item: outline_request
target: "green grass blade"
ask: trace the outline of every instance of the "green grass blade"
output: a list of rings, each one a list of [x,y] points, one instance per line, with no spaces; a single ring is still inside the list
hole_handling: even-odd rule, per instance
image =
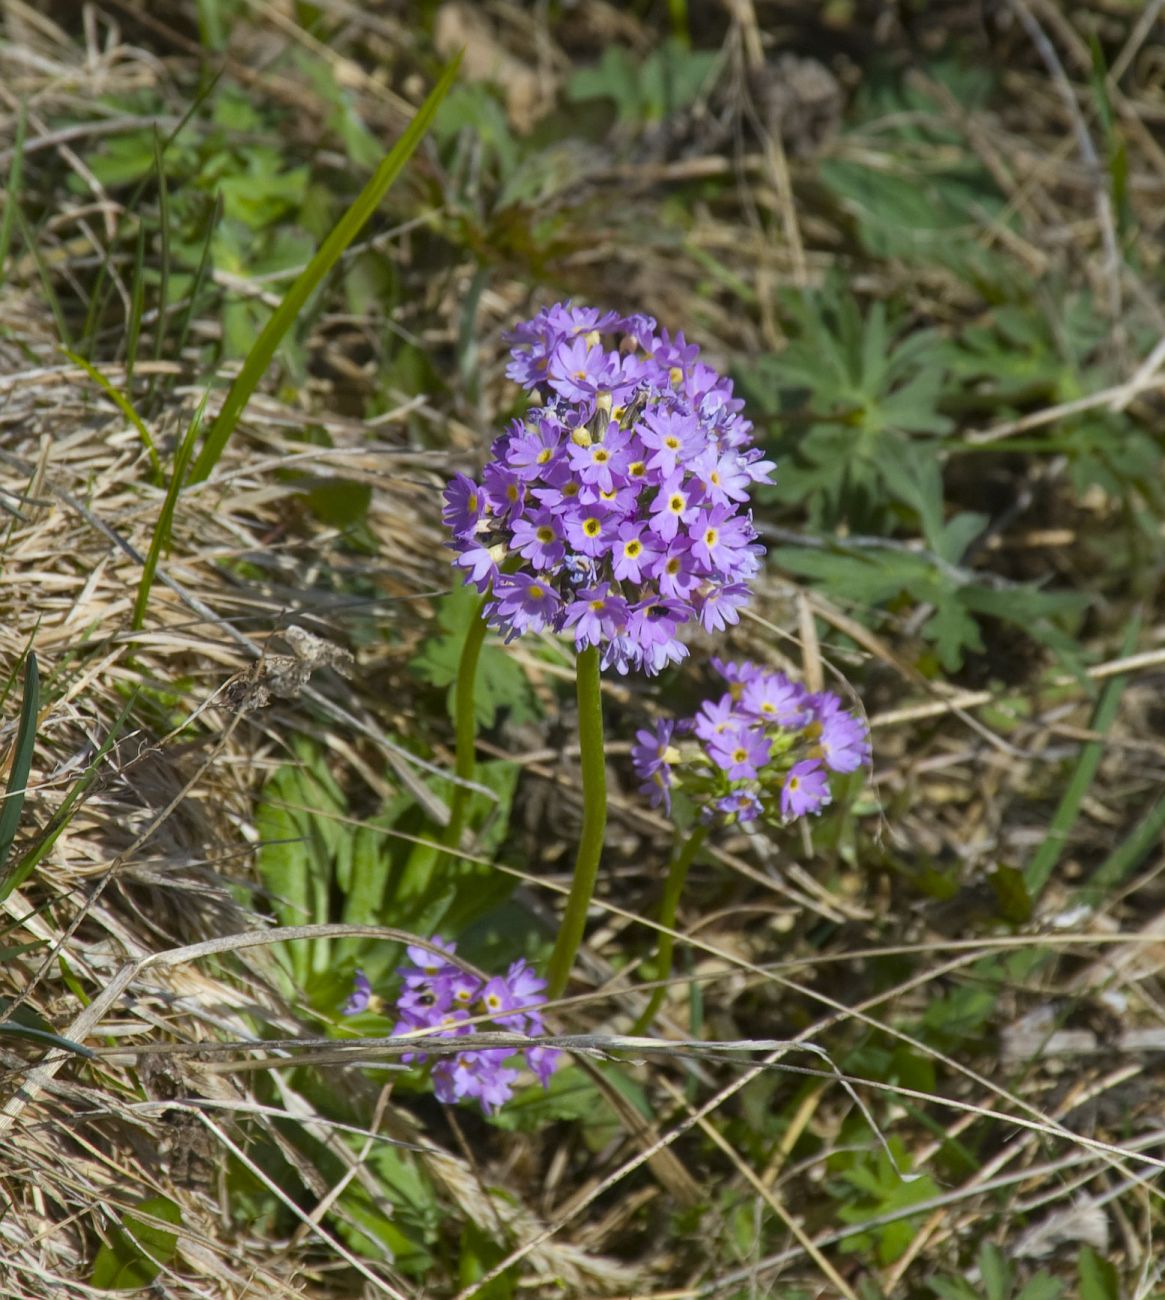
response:
[[[202,422],[208,395],[204,397],[176,453],[171,478],[145,560],[132,615],[132,630],[139,630],[143,625],[152,586],[162,551],[169,541],[176,506]]]
[[[11,161],[5,193],[3,215],[0,219],[0,287],[4,283],[8,257],[22,181],[24,144],[26,133],[27,119],[25,105],[22,100],[18,113]]]
[[[89,376],[115,404],[136,429],[143,444],[149,455],[155,479],[160,482],[162,477],[162,467],[155,444],[147,427],[127,397],[122,393],[93,365],[78,353],[64,347],[65,355],[75,364],[83,369]]]
[[[162,357],[166,332],[166,312],[168,303],[171,256],[171,229],[168,188],[164,164],[163,143],[155,129],[154,141],[155,151],[155,166],[158,188],[160,256],[158,296],[156,306],[157,313],[153,346],[153,357],[156,361]]]
[[[135,690],[110,729],[109,733],[87,767],[64,800],[46,831],[35,845],[21,858],[12,872],[0,884],[0,903],[4,900],[27,879],[47,854],[68,825],[74,808],[92,783],[107,755],[112,748],[136,705],[139,693]]]
[[[7,790],[0,816],[0,889],[3,888],[3,872],[18,829],[32,763],[39,709],[39,670],[35,654],[30,651],[26,657],[21,711]]]
[[[260,334],[228,392],[222,408],[213,423],[192,470],[191,482],[206,480],[216,464],[248,402],[267,369],[278,346],[297,319],[305,303],[369,219],[421,141],[437,109],[452,85],[461,59],[453,59],[398,141],[290,288]]]
[[[1083,746],[1074,769],[1048,827],[1044,840],[1024,872],[1025,884],[1033,900],[1042,892],[1062,854],[1068,835],[1078,816],[1081,805],[1098,768],[1104,749],[1103,741],[1090,741]],[[1106,734],[1114,721],[1127,680],[1127,675],[1119,675],[1109,680],[1100,695],[1090,722],[1090,729],[1100,735]],[[1122,651],[1122,657],[1129,655],[1135,645],[1141,624],[1139,617],[1134,617],[1130,622]]]
[[[1158,799],[1141,820],[1095,871],[1080,892],[1084,900],[1095,906],[1100,906],[1111,892],[1122,884],[1151,851],[1160,844],[1162,835],[1165,831],[1165,796]]]
[[[126,340],[126,374],[125,383],[127,391],[131,389],[134,367],[136,363],[145,298],[144,271],[146,235],[146,228],[143,222],[139,226],[135,246],[133,273],[130,288],[130,315],[127,327]]]
[[[58,333],[58,337],[65,346],[71,346],[71,337],[67,322],[37,239],[18,206],[14,205],[10,208],[19,227],[22,240],[36,267],[45,299],[52,313]]]

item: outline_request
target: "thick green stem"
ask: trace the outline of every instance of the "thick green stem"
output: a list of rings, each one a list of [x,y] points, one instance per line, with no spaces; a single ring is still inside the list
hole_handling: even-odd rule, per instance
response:
[[[564,915],[549,965],[547,995],[551,1000],[560,997],[565,989],[584,932],[587,914],[594,890],[604,839],[607,807],[599,650],[593,645],[578,654],[576,672],[579,736],[582,774],[583,820],[573,879]]]
[[[708,832],[707,826],[700,824],[694,828],[686,841],[672,859],[664,889],[659,918],[662,929],[660,933],[656,977],[660,981],[667,981],[671,972],[675,939],[674,930],[679,900],[691,865],[706,839]],[[649,1027],[665,997],[667,986],[661,983],[654,991],[644,1011],[637,1019],[631,1031],[632,1035],[642,1034]]]
[[[477,665],[487,629],[481,610],[470,623],[463,643],[456,681],[454,706],[456,739],[455,758],[455,774],[459,782],[454,786],[450,802],[450,819],[442,838],[443,845],[454,853],[459,849],[466,819],[469,791],[463,783],[473,780],[475,769],[476,727],[475,696]]]

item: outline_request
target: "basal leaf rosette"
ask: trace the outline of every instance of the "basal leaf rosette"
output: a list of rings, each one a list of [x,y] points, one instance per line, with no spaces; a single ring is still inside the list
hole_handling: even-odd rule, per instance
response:
[[[528,631],[567,632],[580,650],[598,646],[603,667],[654,674],[688,654],[679,630],[694,623],[711,632],[737,622],[763,555],[748,507],[751,484],[769,481],[774,467],[752,443],[752,428],[729,381],[699,360],[699,347],[657,328],[653,319],[566,305],[546,308],[507,337],[513,345],[507,373],[535,399],[527,412],[494,441],[480,484],[460,473],[446,487],[444,516],[464,579],[485,596],[487,622],[510,639]]]
[[[718,698],[707,700],[690,720],[661,720],[653,730],[639,730],[631,752],[632,763],[651,802],[670,811],[672,788],[682,787],[707,823],[787,822],[801,816],[820,812],[831,800],[830,776],[854,771],[870,763],[869,726],[833,692],[810,692],[783,674],[748,662],[731,662],[711,660],[728,687]]]

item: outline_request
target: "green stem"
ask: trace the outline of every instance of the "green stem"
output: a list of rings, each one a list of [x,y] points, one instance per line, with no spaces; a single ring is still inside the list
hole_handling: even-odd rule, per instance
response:
[[[455,774],[459,782],[454,785],[450,803],[450,819],[442,838],[443,845],[454,853],[459,850],[466,820],[469,791],[464,782],[472,781],[475,769],[476,728],[475,693],[477,665],[488,626],[480,608],[477,617],[471,620],[463,643],[456,680],[454,709],[456,738],[455,757]]]
[[[576,670],[579,736],[582,774],[583,819],[573,879],[562,922],[549,965],[547,997],[552,1000],[559,998],[565,989],[584,932],[587,914],[594,890],[604,839],[607,807],[599,650],[592,646],[578,653]]]
[[[699,823],[693,830],[670,864],[660,909],[660,930],[656,979],[666,982],[671,972],[675,939],[674,930],[679,900],[691,865],[708,836],[708,826]],[[664,999],[667,989],[662,982],[653,992],[644,1011],[637,1019],[631,1031],[631,1035],[641,1035],[649,1027]]]

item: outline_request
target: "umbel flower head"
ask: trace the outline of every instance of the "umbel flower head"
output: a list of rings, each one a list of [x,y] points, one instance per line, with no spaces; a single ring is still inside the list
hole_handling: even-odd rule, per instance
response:
[[[486,617],[508,639],[533,629],[570,632],[578,649],[600,647],[602,666],[653,674],[688,654],[678,632],[693,622],[712,632],[737,622],[762,556],[748,509],[750,487],[769,480],[774,467],[752,443],[752,428],[729,381],[699,360],[699,348],[642,316],[627,317],[564,303],[545,309],[507,336],[513,345],[507,375],[530,392],[535,404],[495,440],[480,484],[459,474],[446,487],[444,518],[465,579],[487,598]]]
[[[455,944],[435,938],[431,941],[437,952],[418,946],[407,947],[408,964],[397,969],[403,983],[395,1005],[397,1020],[392,1031],[395,1036],[422,1029],[435,1030],[438,1037],[454,1037],[497,1028],[533,1038],[546,1034],[541,1012],[546,985],[522,959],[512,963],[506,975],[483,981],[441,954],[455,954]],[[517,1052],[510,1048],[472,1049],[439,1057],[431,1072],[438,1099],[448,1103],[475,1098],[488,1115],[510,1099],[519,1071],[511,1066]],[[522,1050],[528,1067],[546,1087],[561,1058],[560,1051],[534,1044]],[[344,1009],[346,1014],[355,1014],[373,1008],[378,1002],[364,973],[357,970],[352,995]],[[426,1054],[421,1052],[405,1054],[404,1061],[425,1062]]]
[[[652,804],[670,810],[672,786],[680,784],[700,807],[702,820],[746,823],[758,820],[786,821],[821,810],[831,801],[830,773],[849,773],[870,762],[869,726],[832,692],[810,693],[783,674],[746,662],[711,661],[729,688],[718,699],[705,701],[693,718],[678,723],[662,719],[653,730],[640,730],[631,751],[632,763]]]

